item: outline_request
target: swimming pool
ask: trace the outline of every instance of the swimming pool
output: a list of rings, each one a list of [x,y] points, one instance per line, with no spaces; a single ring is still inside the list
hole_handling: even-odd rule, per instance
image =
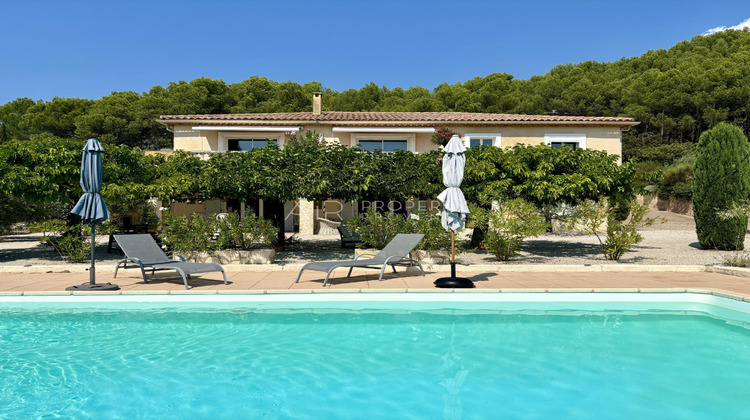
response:
[[[123,296],[0,297],[0,418],[66,417],[71,418],[387,418],[391,419],[480,418],[750,418],[750,310],[747,303],[704,294],[480,293],[332,294],[314,295]]]

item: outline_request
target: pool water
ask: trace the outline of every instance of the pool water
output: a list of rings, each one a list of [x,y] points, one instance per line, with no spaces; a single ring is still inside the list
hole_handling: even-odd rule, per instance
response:
[[[325,305],[298,307],[232,303],[193,306],[178,304],[131,304],[121,309],[112,303],[77,308],[70,305],[0,305],[0,418],[179,418],[422,419],[573,418],[577,419],[750,418],[750,329],[747,323],[728,321],[701,312],[668,310],[633,311],[505,310],[500,303],[495,310],[461,305],[449,308],[384,309]]]

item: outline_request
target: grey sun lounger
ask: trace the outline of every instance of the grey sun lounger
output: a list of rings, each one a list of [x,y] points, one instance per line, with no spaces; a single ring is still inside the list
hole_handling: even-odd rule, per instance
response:
[[[421,264],[410,257],[411,251],[417,246],[424,236],[423,234],[397,234],[392,241],[376,255],[371,258],[361,255],[353,260],[311,262],[304,265],[299,272],[296,282],[299,282],[303,271],[308,270],[326,272],[326,276],[322,286],[327,284],[330,275],[336,268],[345,267],[349,267],[348,278],[351,274],[353,268],[371,268],[380,269],[379,281],[382,279],[386,266],[391,265],[394,272],[396,272],[395,265],[419,266],[423,276],[425,275]]]
[[[186,289],[189,289],[187,280],[193,274],[219,271],[223,274],[224,284],[228,284],[225,272],[221,265],[212,263],[199,263],[185,262],[184,257],[178,255],[181,261],[170,259],[162,250],[150,234],[128,234],[124,235],[114,235],[114,239],[124,253],[126,258],[118,262],[114,275],[115,279],[121,264],[123,269],[139,267],[145,282],[148,283],[146,269],[151,269],[151,275],[158,270],[175,270],[181,275]]]

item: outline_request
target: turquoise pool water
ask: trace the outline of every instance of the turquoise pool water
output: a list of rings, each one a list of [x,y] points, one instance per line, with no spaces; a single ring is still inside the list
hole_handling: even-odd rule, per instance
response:
[[[290,303],[286,302],[64,302],[0,302],[0,418],[181,418],[424,419],[573,418],[577,419],[750,418],[750,329],[746,312],[724,309],[737,315],[731,321],[715,315],[711,305],[674,303],[620,304],[489,302],[345,302]],[[599,306],[615,307],[610,310],[586,308]]]

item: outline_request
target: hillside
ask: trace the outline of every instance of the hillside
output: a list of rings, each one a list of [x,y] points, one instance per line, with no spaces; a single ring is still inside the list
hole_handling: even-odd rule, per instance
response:
[[[574,115],[629,116],[643,123],[625,136],[626,152],[636,146],[678,142],[695,142],[702,131],[723,120],[741,126],[747,133],[750,122],[750,32],[730,30],[708,36],[697,36],[689,41],[680,42],[668,50],[649,51],[640,56],[609,63],[588,62],[555,66],[549,73],[519,81],[504,73],[496,73],[452,85],[443,83],[431,90],[423,87],[397,88],[391,89],[371,83],[361,88],[338,92],[326,88],[319,83],[274,82],[256,75],[234,85],[207,78],[154,87],[147,92],[116,92],[97,100],[58,98],[44,102],[21,97],[0,107],[0,141],[46,133],[65,138],[98,138],[104,142],[149,148],[170,147],[171,135],[154,121],[162,114],[281,112],[310,110],[313,91],[324,91],[324,110],[357,111],[448,111],[541,114],[553,112]]]

